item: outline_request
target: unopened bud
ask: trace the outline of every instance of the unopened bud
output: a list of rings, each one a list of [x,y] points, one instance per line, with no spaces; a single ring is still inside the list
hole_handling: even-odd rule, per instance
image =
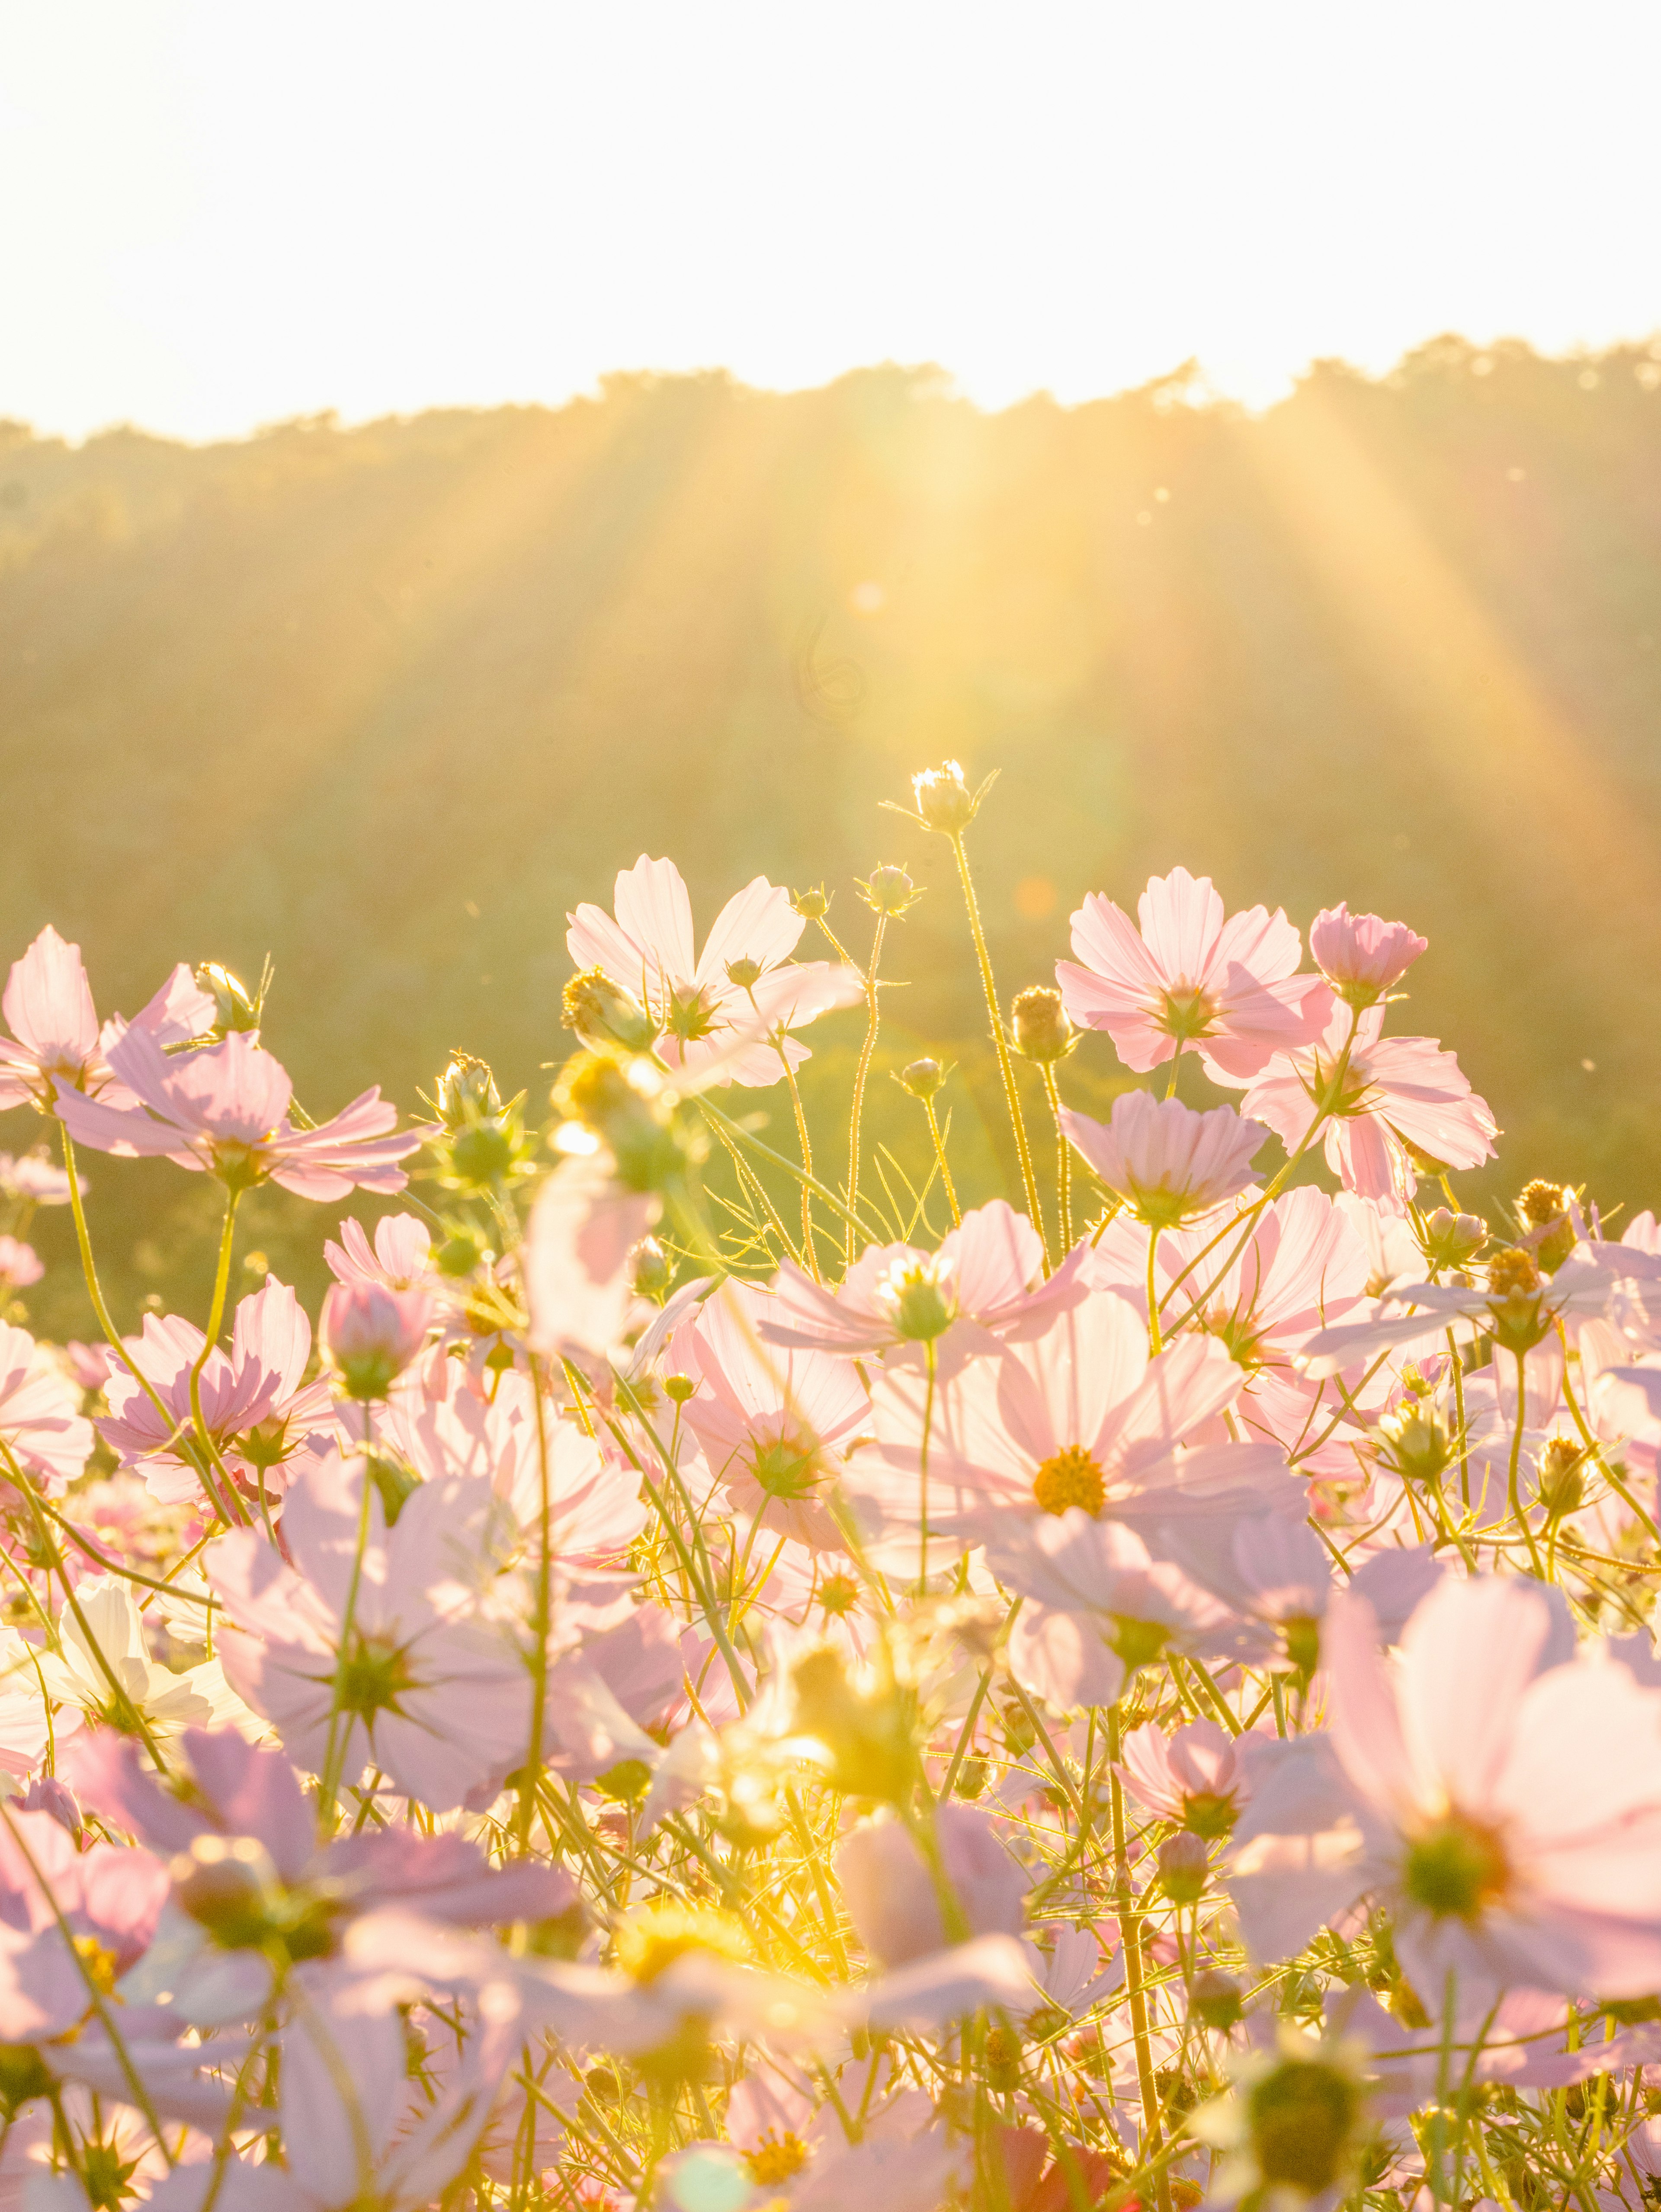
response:
[[[222,1036],[234,1031],[257,1030],[260,1025],[264,991],[252,992],[235,973],[220,963],[210,962],[200,964],[194,973],[198,988],[210,995],[215,1003],[214,1034]]]
[[[912,787],[918,815],[929,830],[953,837],[959,834],[973,821],[987,785],[972,794],[968,788],[960,763],[950,760],[912,777]]]
[[[1015,1049],[1026,1058],[1040,1064],[1056,1062],[1073,1052],[1078,1036],[1063,1007],[1061,993],[1051,986],[1032,986],[1020,991],[1013,1001],[1011,1012],[1011,1036]]]
[[[630,1053],[648,1051],[659,1034],[656,1022],[630,990],[614,981],[597,966],[571,977],[564,986],[562,996],[562,1025],[574,1031],[590,1048],[602,1050],[614,1047]]]
[[[1537,1465],[1537,1485],[1539,1501],[1554,1517],[1576,1510],[1584,1498],[1585,1452],[1568,1438],[1555,1437],[1548,1441],[1539,1455]]]
[[[479,1118],[495,1115],[501,1110],[501,1102],[492,1072],[487,1063],[459,1049],[453,1051],[449,1062],[436,1083],[435,1103],[445,1129],[455,1133]]]
[[[1159,1846],[1157,1856],[1160,1886],[1174,1903],[1185,1905],[1196,1902],[1205,1889],[1208,1874],[1207,1845],[1201,1838],[1185,1830],[1173,1836]]]
[[[805,890],[794,895],[791,903],[794,913],[804,919],[811,921],[822,918],[828,910],[829,902],[822,886]]]
[[[1416,1399],[1404,1403],[1379,1422],[1380,1455],[1403,1481],[1432,1484],[1440,1477],[1452,1458],[1452,1441],[1446,1425],[1433,1402]]]
[[[433,1261],[439,1272],[448,1278],[459,1279],[472,1274],[486,1258],[487,1248],[482,1237],[471,1224],[463,1224],[454,1229],[433,1251]]]
[[[907,1341],[928,1342],[943,1334],[956,1316],[957,1308],[949,1271],[929,1261],[897,1262],[875,1285],[874,1299],[891,1316],[897,1334]]]
[[[672,1283],[675,1267],[660,1243],[654,1237],[642,1239],[631,1250],[630,1260],[633,1286],[637,1294],[661,1304]]]
[[[422,1348],[433,1316],[433,1299],[425,1291],[395,1291],[376,1283],[334,1284],[325,1299],[319,1328],[323,1351],[339,1374],[349,1396],[360,1401],[385,1400],[393,1382]]]
[[[910,1063],[902,1069],[896,1079],[910,1095],[924,1101],[932,1100],[942,1088],[946,1079],[946,1071],[936,1059],[924,1057]]]
[[[759,980],[764,971],[761,963],[752,958],[743,957],[727,963],[725,971],[729,981],[737,988],[747,991]]]
[[[1434,1209],[1425,1220],[1424,1252],[1428,1265],[1439,1267],[1461,1267],[1480,1249],[1487,1237],[1487,1224],[1480,1218],[1461,1212],[1456,1213],[1445,1206]]]
[[[882,866],[873,869],[868,879],[857,884],[864,902],[874,911],[890,919],[902,916],[922,895],[902,866]]]
[[[684,1404],[696,1395],[697,1385],[691,1377],[683,1374],[671,1374],[664,1378],[663,1386],[665,1394],[672,1403]]]

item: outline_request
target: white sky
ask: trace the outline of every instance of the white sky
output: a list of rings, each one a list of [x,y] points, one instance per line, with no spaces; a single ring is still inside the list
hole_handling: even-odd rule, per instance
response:
[[[1197,354],[1217,387],[1256,402],[1274,397],[1311,356],[1335,353],[1375,369],[1438,331],[1521,335],[1549,349],[1646,335],[1661,325],[1655,125],[1661,9],[1653,0],[0,0],[0,412],[75,435],[120,419],[197,439],[334,406],[350,420],[439,404],[564,398],[611,368],[726,365],[754,383],[799,386],[882,358],[942,362],[973,398],[997,405],[1039,387],[1073,400],[1143,381]]]

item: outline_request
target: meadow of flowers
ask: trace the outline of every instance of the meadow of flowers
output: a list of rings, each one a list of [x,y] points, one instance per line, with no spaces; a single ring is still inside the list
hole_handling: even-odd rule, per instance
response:
[[[855,918],[757,878],[727,902],[700,947],[675,866],[646,858],[570,918],[564,1040],[547,1110],[459,1052],[410,1125],[373,1090],[326,1119],[300,1107],[256,992],[219,967],[179,967],[135,1017],[100,1018],[79,951],[46,927],[9,969],[0,1073],[15,1148],[0,1161],[0,2207],[391,2212],[441,2203],[764,2212],[1488,2207],[1640,2212],[1660,2175],[1661,1664],[1652,1640],[1661,1416],[1661,1230],[1539,1181],[1486,1219],[1462,1208],[1455,1179],[1493,1158],[1497,1124],[1448,1051],[1400,1019],[1422,939],[1405,923],[1333,908],[1299,928],[1174,869],[1136,907],[1085,896],[1054,981],[1000,998],[977,912],[970,852],[984,796],[949,763],[914,780],[916,818],[952,848],[1020,1175],[1016,1197],[962,1211],[952,1175],[952,1070],[919,1060],[897,1079],[916,1103],[909,1159],[863,1137],[887,948],[916,890],[899,867],[873,870]],[[224,1231],[205,1315],[109,1312],[79,1158],[160,1156],[220,1186]],[[316,1204],[332,1285],[314,1322],[277,1279],[232,1304],[238,1202],[265,1181]],[[46,1346],[17,1323],[41,1268],[27,1236],[38,1206],[68,1206],[102,1341]],[[865,1031],[845,1127],[810,1128],[796,1076],[813,1023],[840,1008]],[[1105,1123],[1065,1103],[1075,1049],[1129,1071]]]

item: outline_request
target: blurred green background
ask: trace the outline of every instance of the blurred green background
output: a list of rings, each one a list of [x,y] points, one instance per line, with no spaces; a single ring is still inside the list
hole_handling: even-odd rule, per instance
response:
[[[1084,890],[1133,902],[1147,875],[1178,863],[1215,878],[1230,906],[1282,904],[1299,925],[1336,899],[1409,920],[1432,939],[1395,1022],[1451,1045],[1503,1125],[1500,1171],[1465,1188],[1488,1203],[1536,1174],[1585,1182],[1605,1205],[1661,1200],[1655,1102],[1661,1075],[1661,344],[1561,361],[1447,338],[1375,381],[1328,363],[1262,418],[1209,401],[1187,376],[1073,410],[1041,398],[990,416],[955,398],[940,373],[880,368],[788,396],[748,391],[724,377],[620,378],[565,408],[438,413],[346,431],[326,418],[203,449],[118,430],[76,449],[0,428],[0,725],[5,749],[0,954],[13,958],[47,919],[84,947],[100,1011],[135,1011],[179,957],[277,972],[265,1036],[319,1117],[376,1080],[406,1109],[457,1045],[539,1095],[569,1042],[558,1026],[565,912],[643,853],[672,855],[691,883],[698,927],[752,874],[833,891],[832,925],[862,952],[870,920],[851,887],[877,861],[904,860],[928,896],[893,929],[872,1133],[922,1170],[922,1115],[885,1073],[928,1044],[962,1063],[947,1097],[965,1198],[987,1194],[1008,1168],[985,1027],[946,848],[877,806],[942,754],[1002,775],[972,838],[1001,989],[1048,978]],[[118,1315],[200,1298],[214,1237],[215,1191],[167,1164],[94,1161],[92,1214]],[[341,1213],[257,1194],[240,1238],[315,1298],[320,1240]],[[863,1018],[846,1012],[817,1026],[808,1078],[828,1181],[845,1174],[845,1099]],[[27,1301],[43,1331],[87,1332],[65,1213],[34,1224],[51,1274]],[[1074,1103],[1102,1110],[1119,1074],[1102,1037],[1064,1072]],[[793,1148],[783,1092],[765,1094],[771,1141]],[[23,1150],[41,1127],[15,1112],[0,1144]]]

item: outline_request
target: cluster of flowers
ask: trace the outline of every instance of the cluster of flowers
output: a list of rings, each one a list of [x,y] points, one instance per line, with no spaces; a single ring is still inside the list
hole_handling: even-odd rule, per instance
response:
[[[1503,1223],[1460,1210],[1451,1177],[1491,1158],[1496,1124],[1448,1052],[1386,1026],[1423,939],[1341,906],[1299,931],[1175,870],[1127,913],[1098,895],[1073,917],[1073,960],[1001,1011],[964,843],[983,799],[952,763],[916,779],[916,817],[954,853],[1027,1204],[958,1207],[941,1066],[916,1061],[917,1172],[860,1173],[885,937],[917,894],[893,866],[859,887],[875,921],[862,966],[833,935],[824,896],[753,882],[723,908],[699,957],[679,873],[646,859],[571,918],[567,1059],[544,1122],[458,1054],[412,1127],[372,1091],[318,1123],[261,1040],[262,1000],[221,968],[179,969],[136,1019],[99,1021],[78,951],[47,928],[9,971],[0,1103],[45,1118],[49,1144],[0,1163],[6,1297],[40,1275],[24,1235],[35,1206],[68,1205],[104,1343],[52,1347],[0,1328],[0,2198],[33,2212],[146,2203],[160,2212],[409,2212],[425,2205],[672,2207],[681,2212],[1090,2212],[1090,2207],[1643,2206],[1660,2177],[1661,1673],[1652,1636],[1661,1408],[1661,1231],[1646,1212],[1614,1238],[1582,1192],[1531,1182]],[[224,1234],[206,1327],[168,1314],[123,1334],[98,1286],[81,1151],[168,1158],[222,1187]],[[399,1194],[414,1173],[432,1202],[340,1222],[318,1328],[276,1279],[230,1307],[238,1202],[267,1180],[316,1203]],[[865,1018],[845,1155],[817,1167],[797,1079],[805,1026],[840,1007]],[[1062,1103],[1066,1060],[1104,1030],[1126,1071],[1105,1123]],[[728,1106],[782,1085],[794,1143]],[[1185,1069],[1242,1097],[1200,1109],[1177,1096]],[[830,957],[795,957],[811,922]]]

